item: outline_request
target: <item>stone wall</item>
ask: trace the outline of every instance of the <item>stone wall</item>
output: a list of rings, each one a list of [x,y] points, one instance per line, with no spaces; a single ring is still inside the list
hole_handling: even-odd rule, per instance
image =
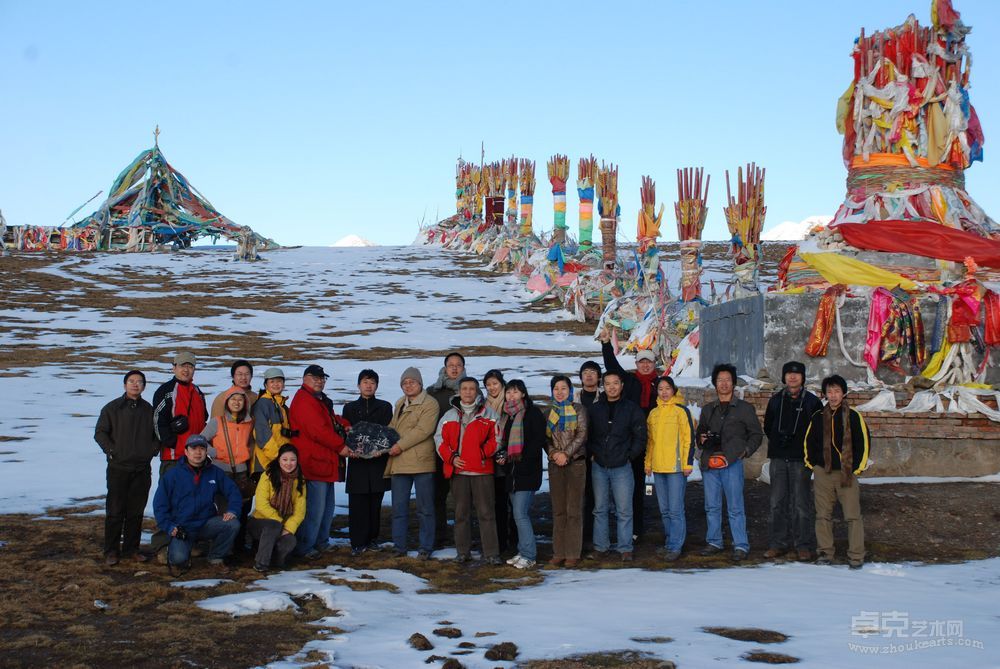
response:
[[[867,412],[863,414],[871,435],[871,452],[872,464],[864,476],[957,476],[968,477],[1000,473],[1000,424],[980,414]],[[712,388],[681,388],[688,403],[701,405],[715,397]],[[757,478],[766,459],[767,439],[755,455],[746,462],[745,471],[748,477]],[[762,423],[767,403],[772,393],[768,392],[746,392],[744,398],[753,404]],[[875,392],[851,391],[845,400],[852,406],[864,404],[874,396]],[[913,397],[908,393],[896,392],[896,406],[906,406]],[[987,404],[995,408],[993,401],[981,398]]]

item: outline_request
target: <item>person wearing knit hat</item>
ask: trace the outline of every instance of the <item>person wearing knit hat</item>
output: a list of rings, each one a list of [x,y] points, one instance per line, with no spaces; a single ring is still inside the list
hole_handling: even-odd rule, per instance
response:
[[[438,420],[439,408],[437,402],[424,390],[421,373],[414,367],[408,367],[402,374],[399,382],[404,395],[396,402],[389,426],[400,435],[400,439],[390,450],[384,476],[390,478],[392,498],[392,538],[397,556],[406,556],[410,498],[412,489],[416,490],[416,508],[419,521],[418,546],[418,557],[425,560],[430,558],[435,542],[434,480],[436,463],[434,436]]]
[[[822,409],[822,403],[814,394],[805,389],[806,367],[801,361],[787,361],[782,368],[782,381],[784,388],[770,397],[765,413],[764,430],[768,443],[770,490],[770,522],[769,545],[764,557],[773,559],[790,552],[800,561],[811,560],[816,547],[815,516],[811,486],[811,473],[804,464],[804,443],[806,431],[813,414]]]
[[[159,444],[154,433],[153,408],[141,395],[146,385],[145,375],[140,370],[131,370],[124,375],[124,394],[102,407],[95,429],[94,438],[106,456],[107,464],[106,480],[107,486],[104,548],[105,562],[109,567],[118,563],[120,557],[144,563],[148,558],[139,551],[143,514],[151,484],[151,461],[159,451]]]
[[[266,370],[263,375],[264,382],[259,395],[252,405],[251,410],[254,426],[254,444],[253,477],[258,480],[271,462],[278,457],[279,450],[293,438],[299,435],[291,430],[287,397],[283,393],[285,386],[285,373],[279,368],[272,367]]]

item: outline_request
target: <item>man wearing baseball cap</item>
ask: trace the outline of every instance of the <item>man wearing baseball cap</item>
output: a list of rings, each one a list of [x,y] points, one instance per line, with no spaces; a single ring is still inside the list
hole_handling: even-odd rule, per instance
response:
[[[764,431],[768,441],[770,489],[770,528],[769,547],[765,554],[766,558],[773,559],[793,550],[797,559],[804,561],[810,560],[816,545],[814,505],[810,482],[811,472],[804,464],[804,439],[812,416],[824,407],[816,396],[804,388],[806,369],[801,361],[788,361],[782,367],[782,381],[784,388],[772,396],[767,406],[764,419]]]
[[[167,564],[173,574],[176,569],[182,573],[189,568],[192,547],[198,540],[208,540],[211,544],[207,555],[209,563],[227,571],[224,559],[230,552],[240,526],[239,517],[242,505],[242,497],[235,483],[219,468],[212,464],[208,456],[209,442],[198,433],[187,438],[184,454],[177,465],[169,470],[160,480],[154,498],[154,512],[158,527],[170,537],[167,552]],[[226,501],[226,508],[220,511],[216,505],[216,495],[222,495]]]
[[[328,376],[320,365],[311,364],[304,371],[302,385],[293,398],[289,414],[292,431],[299,432],[291,441],[299,450],[301,470],[307,484],[306,505],[306,516],[296,532],[296,555],[312,560],[329,547],[330,530],[334,511],[334,483],[340,480],[339,457],[351,454],[346,445],[346,430],[351,424],[335,415],[332,400],[323,392]]]
[[[184,446],[188,437],[194,434],[200,434],[207,424],[208,412],[204,394],[193,382],[197,360],[192,352],[182,350],[173,359],[173,377],[156,390],[153,397],[155,432],[161,446],[161,458],[160,473],[161,477],[184,456]]]

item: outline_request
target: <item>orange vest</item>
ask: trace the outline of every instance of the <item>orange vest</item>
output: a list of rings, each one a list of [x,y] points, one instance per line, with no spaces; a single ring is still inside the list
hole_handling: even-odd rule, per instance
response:
[[[246,421],[237,423],[226,420],[222,416],[215,419],[219,422],[218,431],[211,441],[216,453],[215,461],[228,464],[231,468],[235,465],[247,463],[250,459],[251,451],[250,444],[253,426],[253,421]],[[231,447],[235,462],[230,462],[229,453]],[[227,447],[226,434],[229,439],[229,447]]]

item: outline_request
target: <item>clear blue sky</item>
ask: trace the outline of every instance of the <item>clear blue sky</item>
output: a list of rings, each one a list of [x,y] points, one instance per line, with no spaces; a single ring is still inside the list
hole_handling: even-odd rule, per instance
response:
[[[675,168],[702,164],[713,177],[707,238],[724,238],[724,171],[753,160],[767,168],[767,226],[835,211],[843,197],[845,172],[834,122],[835,102],[851,80],[851,43],[863,25],[868,31],[898,25],[912,12],[927,26],[930,0],[839,0],[835,2],[463,3],[43,2],[0,0],[0,206],[10,224],[58,224],[152,143],[152,129],[161,125],[160,145],[169,160],[224,214],[286,244],[322,245],[354,232],[380,243],[409,243],[415,236],[419,219],[453,214],[454,163],[459,152],[478,160],[482,140],[489,160],[514,154],[538,161],[540,182],[536,195],[536,228],[551,229],[551,198],[543,163],[554,152],[567,153],[573,162],[587,153],[619,164],[624,234],[633,239],[641,174],[653,175],[668,209],[675,196]],[[985,159],[967,172],[969,194],[996,219],[1000,210],[1000,2],[954,0],[973,32],[968,40],[974,56],[971,96],[986,132]],[[576,228],[576,197],[570,194],[568,221]],[[668,240],[677,238],[672,216],[664,228]]]

